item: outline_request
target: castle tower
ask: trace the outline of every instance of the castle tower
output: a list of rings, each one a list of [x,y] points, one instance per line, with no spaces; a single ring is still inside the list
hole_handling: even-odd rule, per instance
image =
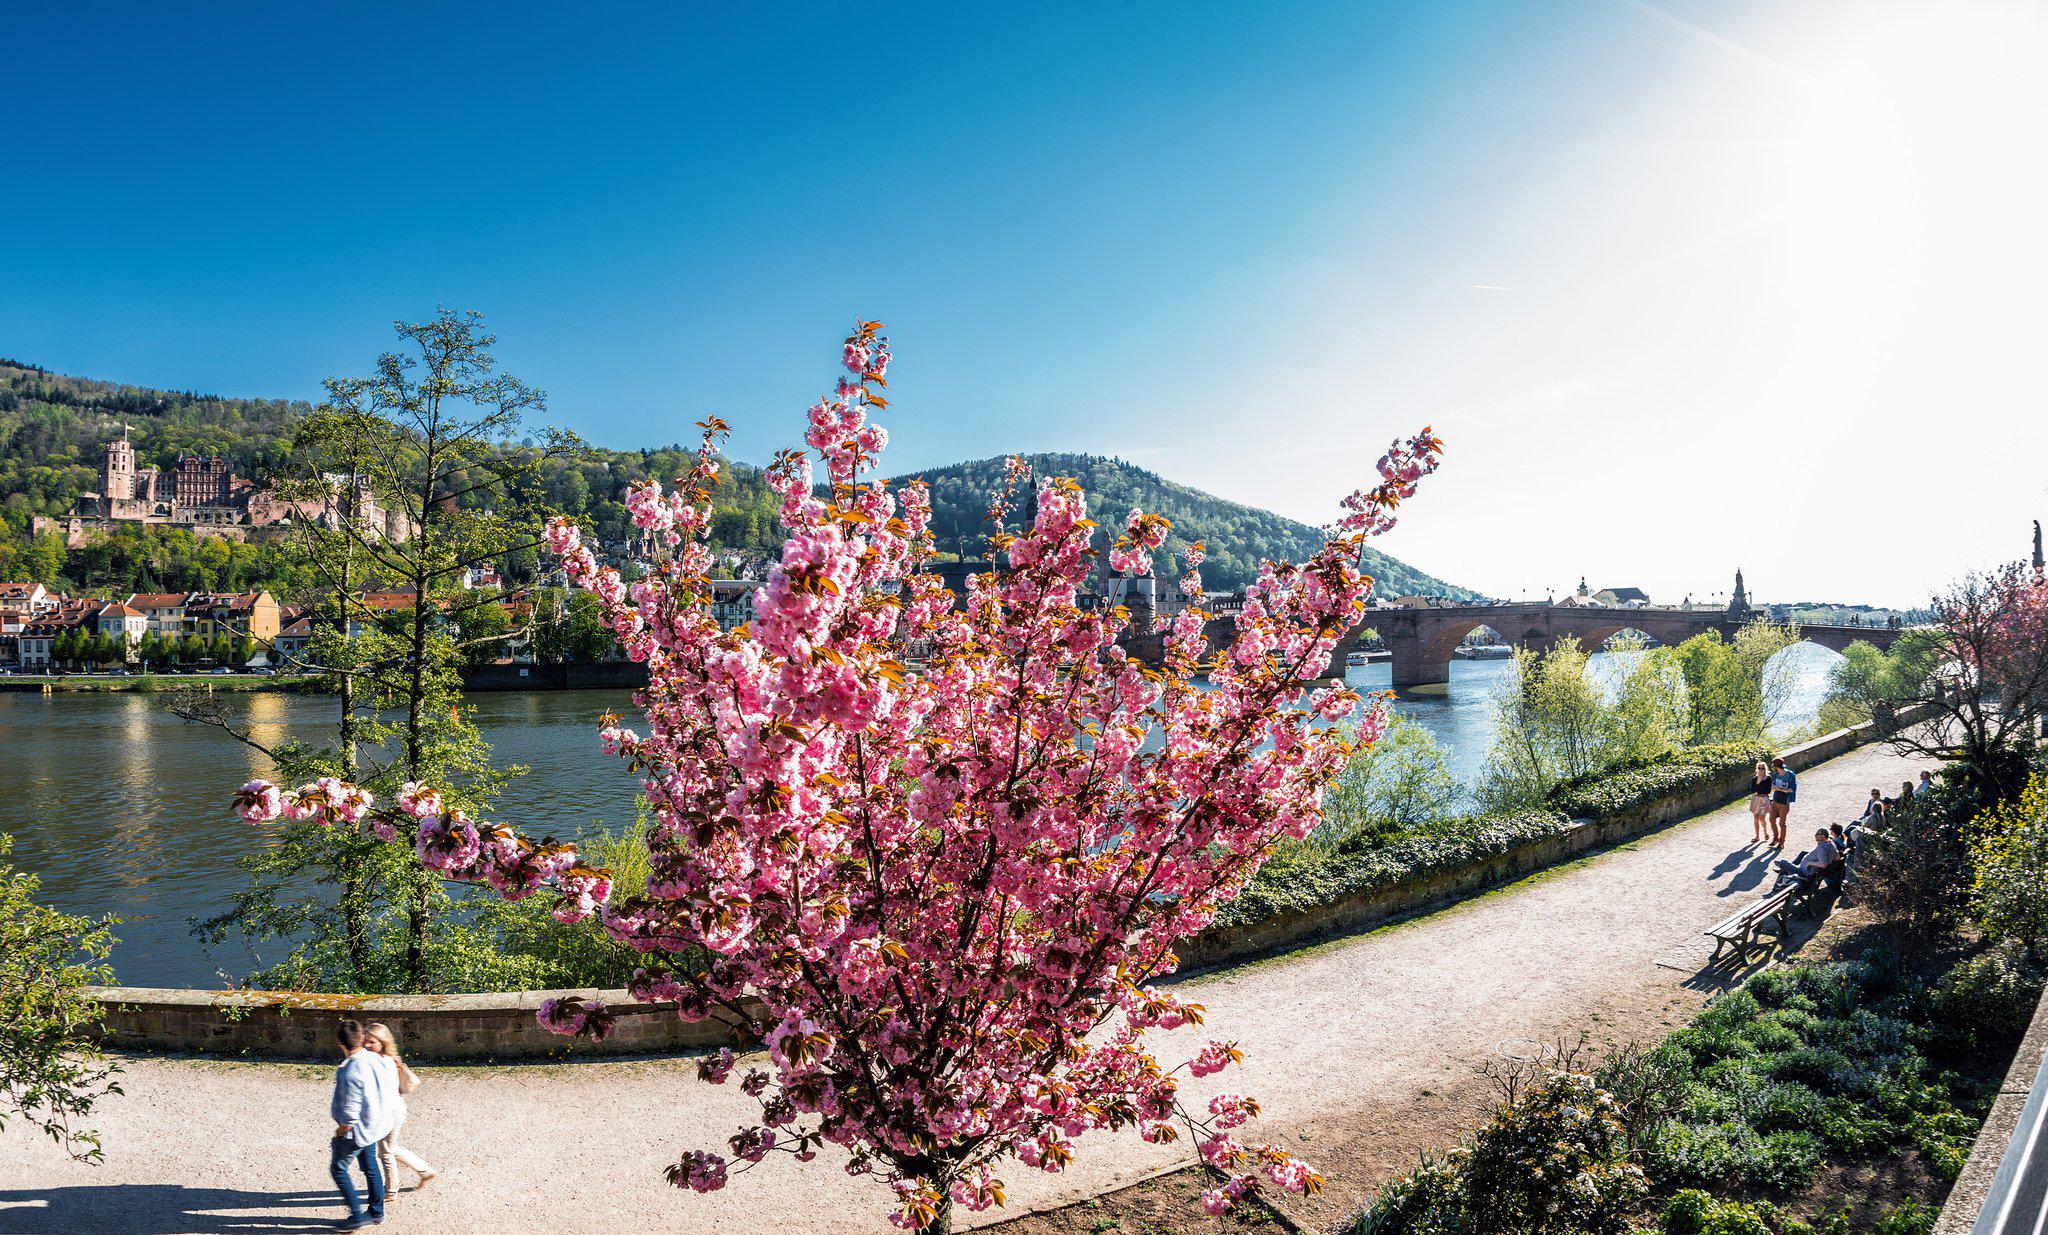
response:
[[[107,444],[100,480],[101,493],[111,513],[113,503],[135,498],[135,455],[128,437],[128,427],[124,422],[120,437]]]

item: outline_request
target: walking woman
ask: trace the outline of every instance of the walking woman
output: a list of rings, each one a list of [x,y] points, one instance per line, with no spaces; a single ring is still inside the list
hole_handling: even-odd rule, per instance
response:
[[[383,1023],[373,1022],[366,1027],[366,1045],[394,1068],[396,1074],[397,1110],[391,1132],[379,1142],[378,1151],[388,1194],[395,1195],[399,1192],[395,1163],[402,1163],[417,1173],[418,1179],[413,1191],[421,1190],[438,1174],[423,1158],[399,1144],[397,1138],[404,1125],[407,1113],[405,1097],[420,1085],[420,1077],[401,1059],[393,1031]]]
[[[1759,761],[1755,766],[1751,787],[1750,809],[1753,820],[1753,843],[1760,843],[1766,840],[1769,826],[1772,784],[1771,770],[1767,763]]]

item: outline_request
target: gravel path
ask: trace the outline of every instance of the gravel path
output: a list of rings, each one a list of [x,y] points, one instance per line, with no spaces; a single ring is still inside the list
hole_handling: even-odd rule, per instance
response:
[[[1309,1224],[1327,1227],[1423,1144],[1448,1142],[1469,1113],[1475,1068],[1517,1043],[1588,1028],[1617,1040],[1650,1035],[1687,1015],[1721,984],[1698,973],[1707,953],[1699,932],[1768,880],[1768,851],[1752,845],[1746,808],[1737,805],[1428,917],[1191,981],[1187,987],[1209,1010],[1204,1035],[1238,1040],[1248,1065],[1216,1079],[1265,1103],[1258,1131],[1293,1142],[1333,1180],[1327,1199],[1292,1210]],[[404,1139],[443,1172],[426,1192],[394,1198],[386,1228],[397,1231],[885,1232],[886,1191],[842,1174],[824,1156],[805,1167],[779,1158],[706,1197],[666,1188],[660,1170],[688,1147],[716,1147],[745,1121],[752,1104],[735,1088],[700,1085],[689,1060],[429,1069]],[[0,1231],[172,1235],[324,1230],[342,1213],[324,1169],[328,1068],[135,1057],[126,1060],[125,1097],[108,1100],[95,1120],[107,1147],[104,1166],[75,1165],[16,1123],[0,1136]],[[1084,1139],[1075,1167],[1061,1177],[1012,1168],[1010,1214],[1115,1189],[1173,1164],[1175,1153],[1122,1136]],[[1895,786],[1912,767],[1879,747],[1850,754],[1804,773],[1790,836],[1856,814],[1871,785]],[[1177,1061],[1198,1037],[1183,1031],[1160,1054]]]

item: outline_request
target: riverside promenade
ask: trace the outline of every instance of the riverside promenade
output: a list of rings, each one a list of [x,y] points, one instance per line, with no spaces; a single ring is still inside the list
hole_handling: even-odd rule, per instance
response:
[[[1563,1033],[1586,1032],[1594,1044],[1660,1036],[1730,981],[1700,973],[1710,951],[1700,932],[1769,882],[1770,850],[1751,844],[1747,806],[1736,804],[1422,918],[1189,980],[1183,990],[1208,1008],[1206,1027],[1155,1038],[1162,1061],[1176,1063],[1207,1037],[1237,1040],[1248,1062],[1188,1091],[1203,1102],[1214,1088],[1255,1094],[1267,1115],[1245,1131],[1295,1147],[1331,1181],[1322,1198],[1287,1200],[1287,1212],[1310,1229],[1328,1230],[1423,1148],[1450,1144],[1468,1124],[1485,1090],[1476,1069]],[[403,1138],[442,1172],[427,1191],[394,1198],[385,1230],[431,1232],[500,1231],[887,1232],[887,1189],[837,1170],[832,1148],[804,1166],[778,1155],[710,1196],[667,1187],[661,1169],[690,1148],[717,1148],[759,1109],[734,1087],[699,1084],[688,1059],[428,1068]],[[108,1099],[94,1119],[107,1147],[103,1166],[78,1165],[18,1124],[0,1135],[0,1231],[168,1235],[325,1230],[342,1212],[326,1174],[328,1068],[304,1065],[127,1057],[123,1097]],[[1105,1133],[1084,1138],[1071,1170],[1051,1177],[1018,1165],[1006,1171],[1010,1208],[965,1218],[973,1226],[1120,1188],[1176,1164],[1176,1148]],[[1872,786],[1895,786],[1917,767],[1879,746],[1857,750],[1802,773],[1787,857],[1816,826],[1853,817]]]

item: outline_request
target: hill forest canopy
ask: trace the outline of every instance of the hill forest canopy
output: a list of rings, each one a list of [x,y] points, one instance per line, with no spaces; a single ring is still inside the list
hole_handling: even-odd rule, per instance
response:
[[[198,538],[187,528],[135,524],[72,548],[53,534],[33,535],[33,518],[67,514],[80,494],[96,491],[105,444],[126,423],[141,467],[170,467],[180,454],[219,455],[240,475],[263,483],[288,474],[294,428],[313,408],[308,402],[167,391],[61,375],[22,361],[0,359],[0,577],[93,592],[267,589],[288,595],[305,583],[285,543]],[[1240,589],[1255,578],[1261,558],[1295,561],[1313,552],[1324,537],[1309,525],[1195,490],[1119,460],[1084,454],[1027,455],[1036,475],[1073,475],[1088,493],[1091,516],[1111,527],[1134,505],[1163,514],[1175,524],[1166,549],[1176,556],[1192,539],[1208,550],[1203,579],[1212,590]],[[579,520],[600,544],[618,544],[635,535],[624,500],[635,480],[669,480],[690,470],[695,453],[677,446],[621,451],[583,443],[574,453],[542,462],[543,499],[554,509]],[[989,498],[1004,480],[1003,460],[989,458],[928,472],[940,547],[972,559],[981,556]],[[739,559],[761,559],[781,543],[775,500],[757,467],[734,462],[724,470],[711,542]],[[1384,596],[1419,593],[1469,598],[1477,596],[1368,548],[1365,562]],[[526,553],[499,564],[509,581],[529,582],[538,562]],[[468,500],[489,502],[488,488]]]

